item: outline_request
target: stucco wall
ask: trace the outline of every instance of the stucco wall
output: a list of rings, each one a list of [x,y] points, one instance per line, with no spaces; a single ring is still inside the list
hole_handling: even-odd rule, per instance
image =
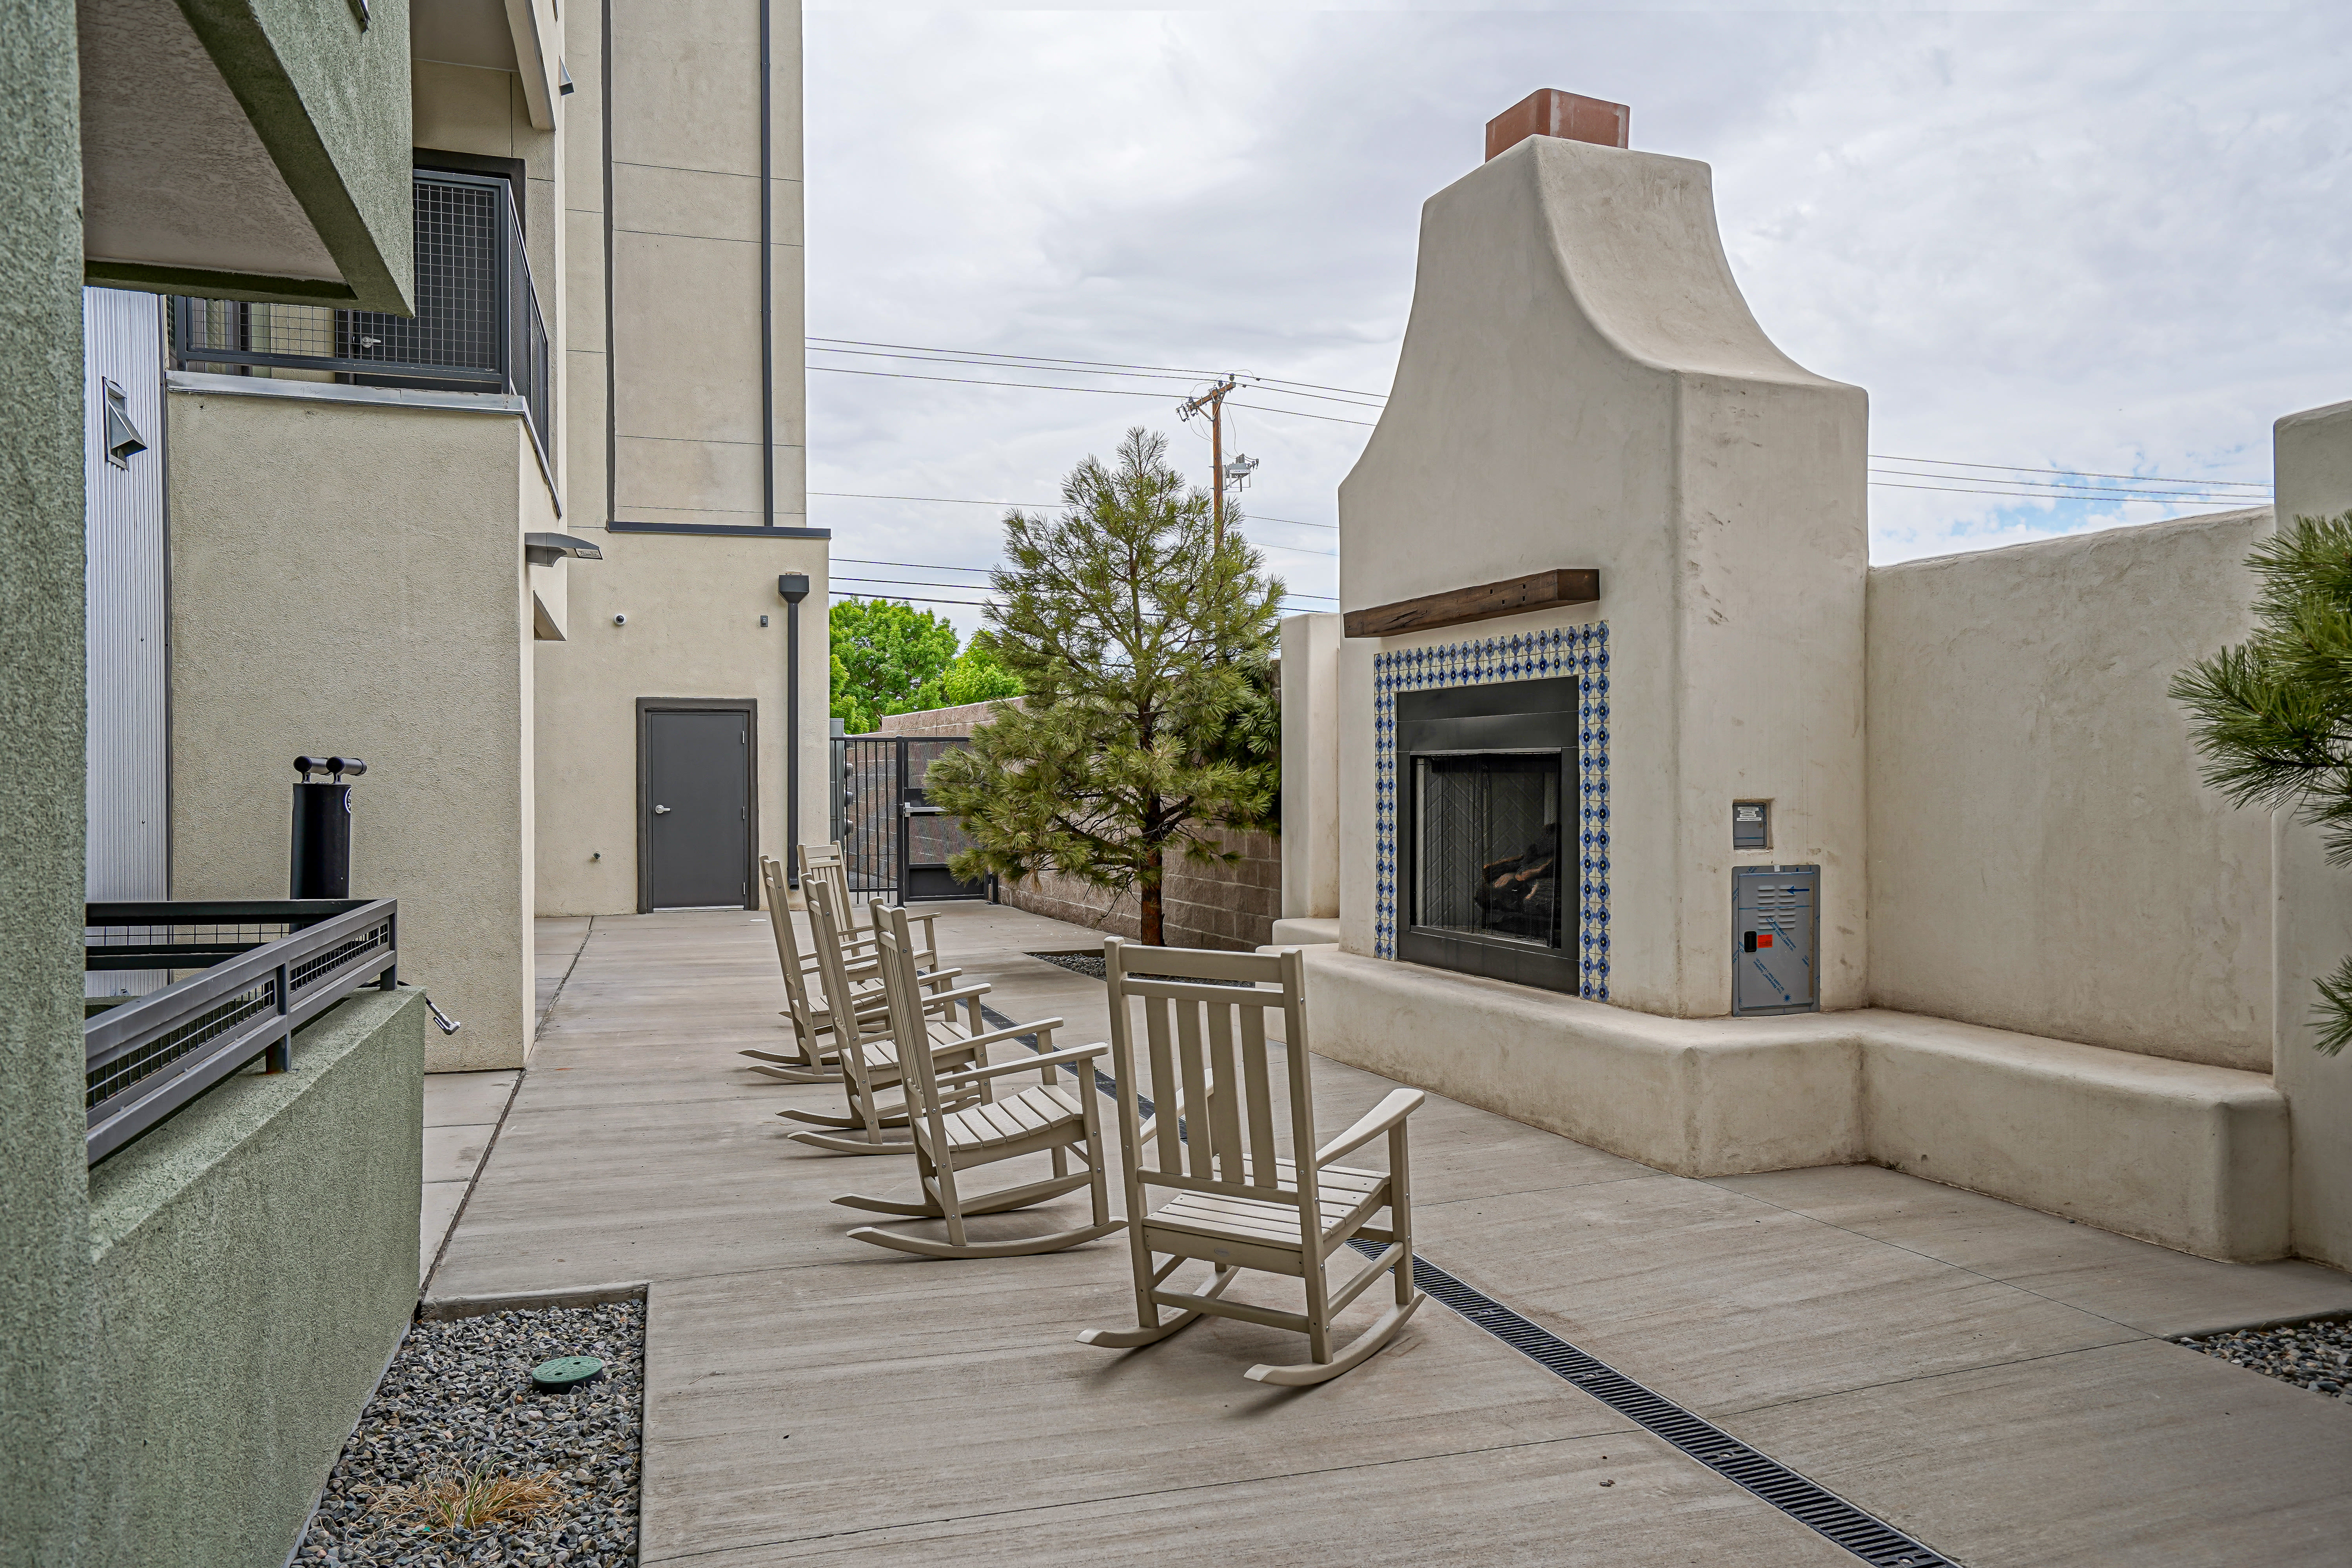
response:
[[[1282,796],[1283,849],[1281,913],[1284,918],[1336,918],[1339,913],[1339,735],[1342,723],[1339,670],[1343,616],[1324,613],[1286,616],[1281,623]]]
[[[415,1307],[422,1165],[421,1076],[427,1019],[419,993],[362,991],[295,1038],[289,1073],[237,1075],[89,1173],[98,1357],[92,1467],[104,1504],[95,1520],[89,1562],[128,1568],[210,1568],[282,1562]]]
[[[570,198],[575,298],[572,342],[580,395],[573,409],[572,487],[581,496],[604,493],[606,428],[604,401],[605,320],[593,306],[602,294],[604,201],[611,203],[614,516],[635,521],[738,524],[765,523],[762,478],[759,6],[614,5],[611,8],[610,190],[600,198],[583,177]],[[792,527],[806,522],[801,45],[800,5],[782,0],[771,7],[771,369],[774,421],[774,522]],[[604,146],[600,8],[575,5],[564,14],[566,53],[579,90],[564,100],[570,159],[580,172],[602,166]]]
[[[536,729],[540,790],[539,911],[550,915],[634,912],[637,908],[637,698],[749,698],[757,703],[759,847],[761,854],[786,856],[786,605],[777,593],[780,574],[806,573],[813,587],[801,610],[801,835],[812,842],[827,833],[828,703],[826,542],[739,534],[659,534],[599,531],[603,561],[569,563],[569,640],[538,644],[539,715]]]
[[[61,0],[0,6],[0,1563],[16,1568],[76,1564],[90,1487],[84,1455],[89,1303],[80,1016],[85,768],[80,165],[78,152],[75,6]]]
[[[2297,1252],[2352,1269],[2352,1051],[2325,1058],[2311,1047],[2315,982],[2352,954],[2352,871],[2327,865],[2321,834],[2282,815],[2273,824],[2273,863],[2276,876],[2273,1073],[2292,1109],[2294,1131],[2292,1189],[2294,1246]],[[2352,508],[2352,402],[2303,412],[2280,419],[2274,428],[2275,501],[2280,518],[2336,516]]]
[[[519,416],[223,392],[215,379],[175,378],[169,401],[173,617],[173,897],[284,898],[288,884],[290,760],[299,752],[359,754],[372,771],[353,784],[352,893],[401,900],[403,977],[425,987],[464,1032],[430,1042],[434,1071],[521,1066],[529,1047],[533,851],[531,618],[520,533],[555,527],[551,500]]]
[[[2257,509],[1874,569],[1869,579],[1871,994],[1878,1005],[2184,1060],[2266,1071],[2272,1051],[2269,826],[2263,814],[2237,811],[2198,782],[2198,758],[2168,684],[2186,664],[2246,635],[2253,583],[2242,561],[2272,527],[2269,510]]]

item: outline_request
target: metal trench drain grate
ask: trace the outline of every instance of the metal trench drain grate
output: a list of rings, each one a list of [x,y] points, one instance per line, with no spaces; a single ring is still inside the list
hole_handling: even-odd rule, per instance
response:
[[[1415,1285],[1433,1300],[1552,1373],[1874,1568],[1962,1568],[1958,1563],[1781,1464],[1520,1315],[1416,1254],[1412,1263]],[[1379,1256],[1381,1245],[1355,1238],[1348,1246],[1368,1258]],[[994,1028],[1009,1027],[1014,1021],[983,1006],[983,1015]],[[1116,1091],[1110,1076],[1097,1070],[1097,1086],[1107,1097]],[[1038,1044],[1033,1036],[1020,1038],[1034,1050]]]

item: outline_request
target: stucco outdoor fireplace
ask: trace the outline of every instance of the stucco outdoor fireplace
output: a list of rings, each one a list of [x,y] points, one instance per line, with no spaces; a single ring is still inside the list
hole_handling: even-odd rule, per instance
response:
[[[1399,956],[1412,962],[1576,994],[1579,988],[1577,880],[1563,852],[1563,834],[1572,847],[1576,808],[1579,680],[1567,677],[1400,693],[1395,700],[1401,784]]]

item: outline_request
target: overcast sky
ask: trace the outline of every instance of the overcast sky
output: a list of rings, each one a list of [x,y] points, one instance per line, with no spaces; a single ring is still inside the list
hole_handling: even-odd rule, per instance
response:
[[[1873,560],[1887,562],[2219,509],[2226,503],[1955,492],[2049,484],[2110,489],[2151,475],[2263,502],[2270,475],[2269,426],[2281,413],[2352,397],[2351,7],[1898,10],[1357,7],[900,7],[863,1],[805,15],[809,332],[871,344],[1258,374],[1327,388],[1323,400],[1253,392],[1229,421],[1228,445],[1258,458],[1249,530],[1306,608],[1335,608],[1336,488],[1389,385],[1411,298],[1420,204],[1480,161],[1484,121],[1540,86],[1630,103],[1633,146],[1708,162],[1733,270],[1768,335],[1808,368],[1869,390],[1872,451],[1886,455],[1871,492]],[[1169,432],[1177,462],[1206,482],[1207,446],[1173,412],[1201,376],[1153,380],[811,353],[810,489],[946,499],[916,502],[812,495],[812,521],[835,530],[835,576],[952,581],[971,574],[855,564],[860,559],[971,568],[995,559],[1002,509],[952,501],[1051,503],[1064,471],[1137,422]],[[914,375],[1106,388],[1145,395],[1010,389]],[[934,587],[865,588],[920,597],[976,597]],[[1328,399],[1328,388],[1376,395],[1370,406]],[[968,631],[978,612],[940,605]]]

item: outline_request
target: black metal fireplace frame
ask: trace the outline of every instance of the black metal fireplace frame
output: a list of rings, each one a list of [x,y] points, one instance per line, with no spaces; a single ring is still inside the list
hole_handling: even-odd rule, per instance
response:
[[[1580,885],[1573,853],[1579,822],[1575,807],[1580,773],[1579,725],[1581,677],[1565,677],[1403,692],[1395,695],[1399,955],[1404,961],[1575,994],[1580,991]],[[1413,925],[1420,816],[1418,756],[1499,752],[1533,753],[1557,751],[1561,759],[1561,868],[1559,878],[1561,947],[1548,950],[1521,942]]]

